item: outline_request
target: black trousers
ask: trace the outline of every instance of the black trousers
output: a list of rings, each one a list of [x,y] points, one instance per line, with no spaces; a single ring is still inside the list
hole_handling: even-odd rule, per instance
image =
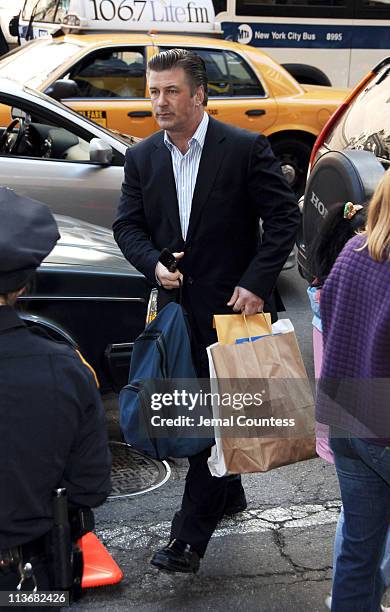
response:
[[[191,545],[200,556],[204,556],[209,541],[218,523],[223,516],[226,505],[240,496],[243,492],[240,476],[215,477],[211,475],[207,462],[211,449],[209,448],[189,458],[189,467],[186,477],[186,482],[180,511],[176,512],[172,522],[170,539],[177,539]],[[192,318],[189,310],[189,320],[191,331],[191,340],[194,365],[199,378],[209,378],[208,358],[204,341],[197,329],[196,323]],[[210,337],[209,344],[214,341]]]
[[[231,476],[219,478],[212,476],[207,465],[210,449],[206,449],[200,453],[189,458],[189,468],[187,474],[181,509],[174,516],[171,528],[171,539],[178,539],[191,545],[200,556],[204,556],[209,541],[218,523],[223,515],[226,504],[240,495],[242,491],[241,477]]]

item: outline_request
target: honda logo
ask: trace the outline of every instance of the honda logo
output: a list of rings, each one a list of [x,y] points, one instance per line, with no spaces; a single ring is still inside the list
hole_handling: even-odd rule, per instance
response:
[[[322,217],[325,219],[328,213],[327,209],[323,203],[316,194],[312,190],[310,201],[314,206]]]

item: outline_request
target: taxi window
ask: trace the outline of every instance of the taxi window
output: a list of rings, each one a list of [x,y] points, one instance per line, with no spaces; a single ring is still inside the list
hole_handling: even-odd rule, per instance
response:
[[[79,62],[69,74],[70,78],[75,81],[78,86],[80,98],[145,98],[145,61],[142,49],[130,48],[105,49],[90,54]]]
[[[243,58],[235,53],[227,51],[224,54],[226,58],[229,71],[231,86],[231,95],[236,96],[250,96],[254,95],[259,96],[264,96],[265,93],[261,85],[257,79],[253,71],[246,63]]]
[[[232,97],[265,96],[265,91],[250,67],[237,53],[215,49],[208,49],[200,48],[191,50],[202,57],[206,65],[206,69],[209,83],[209,88],[208,92],[210,97]]]
[[[388,64],[363,90],[352,102],[350,106],[335,125],[333,129],[327,137],[326,146],[332,150],[353,149],[361,149],[370,151],[376,155],[387,167],[390,160],[390,69]]]
[[[230,96],[230,91],[229,76],[226,61],[223,52],[216,50],[211,50],[197,49],[196,53],[203,58],[206,66],[208,81],[208,95],[211,97],[226,96]]]

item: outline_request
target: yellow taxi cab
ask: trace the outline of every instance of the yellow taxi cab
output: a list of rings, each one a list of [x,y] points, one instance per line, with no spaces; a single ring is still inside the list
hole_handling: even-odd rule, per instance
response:
[[[287,179],[298,194],[303,193],[311,147],[326,121],[347,95],[348,90],[321,86],[300,84],[280,65],[259,49],[210,36],[163,33],[110,31],[104,32],[97,29],[90,33],[85,26],[82,32],[66,34],[61,32],[29,42],[0,61],[0,78],[8,78],[47,93],[88,118],[110,129],[144,138],[159,129],[152,115],[146,76],[147,61],[159,51],[175,47],[190,49],[201,55],[205,62],[209,81],[209,100],[206,111],[215,118],[255,132],[261,132],[269,138],[275,154],[279,157]],[[9,116],[0,107],[0,125],[9,125]]]

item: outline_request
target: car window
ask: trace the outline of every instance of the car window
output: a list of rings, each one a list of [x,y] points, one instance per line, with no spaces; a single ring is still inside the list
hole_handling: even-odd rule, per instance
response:
[[[230,77],[231,89],[231,95],[236,96],[250,96],[254,95],[259,96],[264,96],[265,92],[258,80],[253,71],[243,58],[237,54],[229,51],[225,51],[224,54],[226,58]]]
[[[65,161],[82,162],[89,161],[90,157],[89,150],[89,142],[71,129],[64,127],[59,119],[55,115],[50,116],[37,110],[32,112],[29,106],[18,100],[16,105],[6,104],[2,101],[2,109],[10,116],[13,108],[13,117],[22,117],[22,121],[13,126],[11,124],[0,127],[0,155],[5,155],[29,158],[39,158]]]
[[[233,97],[264,96],[265,94],[264,90],[253,71],[241,56],[233,52],[215,49],[195,48],[190,49],[203,58],[206,68],[208,79],[208,91],[209,97]]]
[[[70,0],[58,0],[57,5],[57,10],[55,18],[55,22],[60,24],[62,20],[65,16],[69,9],[70,5]]]
[[[69,77],[77,83],[80,93],[79,97],[86,98],[145,98],[145,65],[143,49],[131,48],[105,49],[90,54],[81,60],[75,68],[70,71]]]
[[[225,58],[223,52],[217,50],[195,49],[196,53],[201,56],[205,63],[208,79],[208,94],[211,97],[226,96],[231,96],[230,90],[229,75]]]
[[[27,0],[24,5],[22,12],[22,16],[23,20],[29,20],[33,12],[34,21],[38,22],[53,23],[60,23],[62,18],[64,17],[70,6],[70,0]]]
[[[360,149],[372,151],[379,158],[390,161],[390,69],[387,65],[366,87],[355,99],[327,137],[326,146],[333,150],[352,149]]]

